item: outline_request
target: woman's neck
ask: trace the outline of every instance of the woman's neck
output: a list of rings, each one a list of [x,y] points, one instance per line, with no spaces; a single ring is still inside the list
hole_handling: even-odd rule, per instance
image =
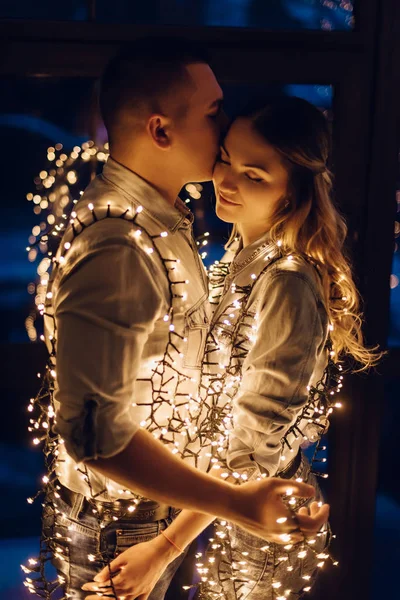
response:
[[[237,227],[242,239],[243,248],[251,244],[256,241],[268,232],[270,228],[270,225],[263,222],[258,223],[243,223],[237,224]]]

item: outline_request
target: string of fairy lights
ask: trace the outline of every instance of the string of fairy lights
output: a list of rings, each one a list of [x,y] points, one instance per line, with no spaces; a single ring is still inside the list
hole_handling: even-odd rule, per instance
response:
[[[153,364],[148,378],[142,381],[149,387],[148,401],[140,406],[148,411],[140,424],[161,441],[175,454],[205,470],[218,469],[221,477],[235,484],[248,480],[249,474],[232,471],[227,467],[226,456],[232,422],[232,401],[240,387],[243,363],[256,339],[258,316],[250,308],[253,291],[270,265],[277,260],[290,257],[279,244],[272,249],[269,261],[259,275],[250,277],[247,285],[226,289],[227,263],[217,262],[210,270],[210,302],[216,306],[222,293],[232,293],[232,302],[212,325],[205,341],[205,356],[198,377],[190,376],[183,366],[188,341],[182,323],[175,318],[186,301],[189,281],[182,277],[179,260],[172,253],[167,241],[168,233],[164,231],[148,231],[141,206],[126,202],[126,207],[115,207],[110,201],[99,207],[79,202],[82,190],[108,156],[108,145],[98,148],[90,141],[66,154],[60,144],[48,149],[48,159],[52,166],[41,172],[36,180],[37,194],[28,194],[28,200],[33,202],[35,214],[47,216],[32,233],[27,250],[29,260],[39,260],[38,272],[39,280],[34,286],[36,313],[29,316],[27,327],[30,338],[37,339],[37,313],[47,321],[49,357],[37,396],[31,399],[28,408],[30,415],[29,429],[33,435],[33,444],[43,448],[46,472],[42,479],[42,489],[28,503],[42,497],[45,521],[52,524],[42,535],[38,557],[21,566],[26,574],[25,584],[31,593],[47,600],[53,600],[65,581],[61,574],[50,579],[47,568],[52,556],[66,562],[65,537],[54,533],[65,518],[56,503],[60,496],[57,471],[61,460],[65,460],[64,441],[51,430],[56,413],[54,398],[57,374],[56,356],[57,330],[52,303],[54,278],[67,260],[76,239],[86,228],[106,219],[123,219],[131,228],[131,236],[146,255],[161,267],[167,284],[169,308],[163,318],[166,329],[166,346],[162,358]],[[328,363],[322,378],[315,387],[310,388],[308,402],[282,440],[282,454],[292,450],[293,440],[311,441],[316,443],[309,475],[320,475],[316,466],[324,449],[321,441],[333,409],[340,406],[333,397],[342,389],[342,377],[329,339],[327,349]],[[198,556],[201,598],[224,598],[220,579],[228,576],[238,598],[242,587],[247,584],[245,556],[236,557],[230,545],[230,524],[218,519],[206,556]],[[105,490],[94,490],[90,470],[80,465],[75,468],[87,486],[87,497],[97,521],[101,537],[109,523],[131,515],[144,498],[128,490],[120,490],[131,503],[128,508],[101,508],[97,499]],[[326,548],[321,550],[318,538],[328,545],[330,533],[322,530],[314,540],[306,540],[293,546],[288,542],[277,560],[279,564],[288,560],[288,570],[292,568],[293,556],[302,561],[312,551],[318,559],[318,568],[322,568],[330,556]],[[273,588],[277,600],[297,598],[310,590],[315,574],[304,572],[301,589],[282,592],[283,581],[273,578]],[[89,557],[100,569],[109,563],[108,554],[100,552]],[[189,184],[186,188],[187,197],[198,198],[202,190],[200,184]],[[205,234],[198,241],[200,255],[204,257],[209,235]],[[289,509],[296,511],[299,502],[288,494],[286,499]],[[268,544],[262,549],[274,555],[282,551],[274,544]],[[221,571],[216,577],[212,567],[217,564],[224,565],[225,574]],[[117,598],[113,584],[107,595]]]

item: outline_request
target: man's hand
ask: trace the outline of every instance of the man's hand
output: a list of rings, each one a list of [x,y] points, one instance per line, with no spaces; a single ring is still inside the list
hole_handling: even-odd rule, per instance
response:
[[[310,504],[309,508],[305,507],[300,508],[297,514],[297,520],[301,530],[306,537],[312,537],[317,534],[325,523],[327,523],[329,516],[329,505],[320,503],[315,501]]]
[[[107,566],[95,577],[95,581],[87,583],[81,587],[85,591],[94,593],[84,600],[105,600],[113,594],[110,581],[110,571],[115,592],[118,599],[133,600],[147,600],[153,589],[167,567],[179,554],[174,548],[163,536],[159,535],[155,539],[132,546],[123,552]]]
[[[283,496],[292,496],[306,498],[312,498],[315,494],[315,489],[311,485],[290,481],[285,481],[279,478],[267,478],[260,481],[247,483],[237,487],[236,491],[239,497],[238,502],[233,508],[231,520],[250,533],[263,539],[283,545],[301,541],[304,537],[315,535],[328,519],[329,513],[329,506],[325,505],[320,508],[317,503],[313,503],[310,515],[307,509],[300,509],[298,515],[294,515],[287,507],[283,500]]]

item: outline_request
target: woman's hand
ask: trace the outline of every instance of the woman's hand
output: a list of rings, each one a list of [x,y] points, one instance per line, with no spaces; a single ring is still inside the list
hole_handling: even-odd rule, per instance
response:
[[[82,586],[82,590],[95,593],[86,597],[86,600],[108,599],[112,593],[110,578],[110,570],[116,596],[120,600],[147,600],[151,592],[169,564],[180,554],[163,536],[159,535],[153,540],[137,544],[124,551],[99,573],[93,581]],[[98,595],[100,591],[104,591],[104,596]]]

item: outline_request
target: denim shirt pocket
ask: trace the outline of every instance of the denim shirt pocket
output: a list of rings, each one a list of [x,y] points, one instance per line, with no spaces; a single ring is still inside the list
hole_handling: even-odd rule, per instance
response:
[[[188,310],[185,316],[185,338],[187,339],[183,362],[184,367],[188,368],[199,369],[203,358],[207,335],[209,330],[210,322],[209,306],[206,298],[202,298],[195,306]]]

